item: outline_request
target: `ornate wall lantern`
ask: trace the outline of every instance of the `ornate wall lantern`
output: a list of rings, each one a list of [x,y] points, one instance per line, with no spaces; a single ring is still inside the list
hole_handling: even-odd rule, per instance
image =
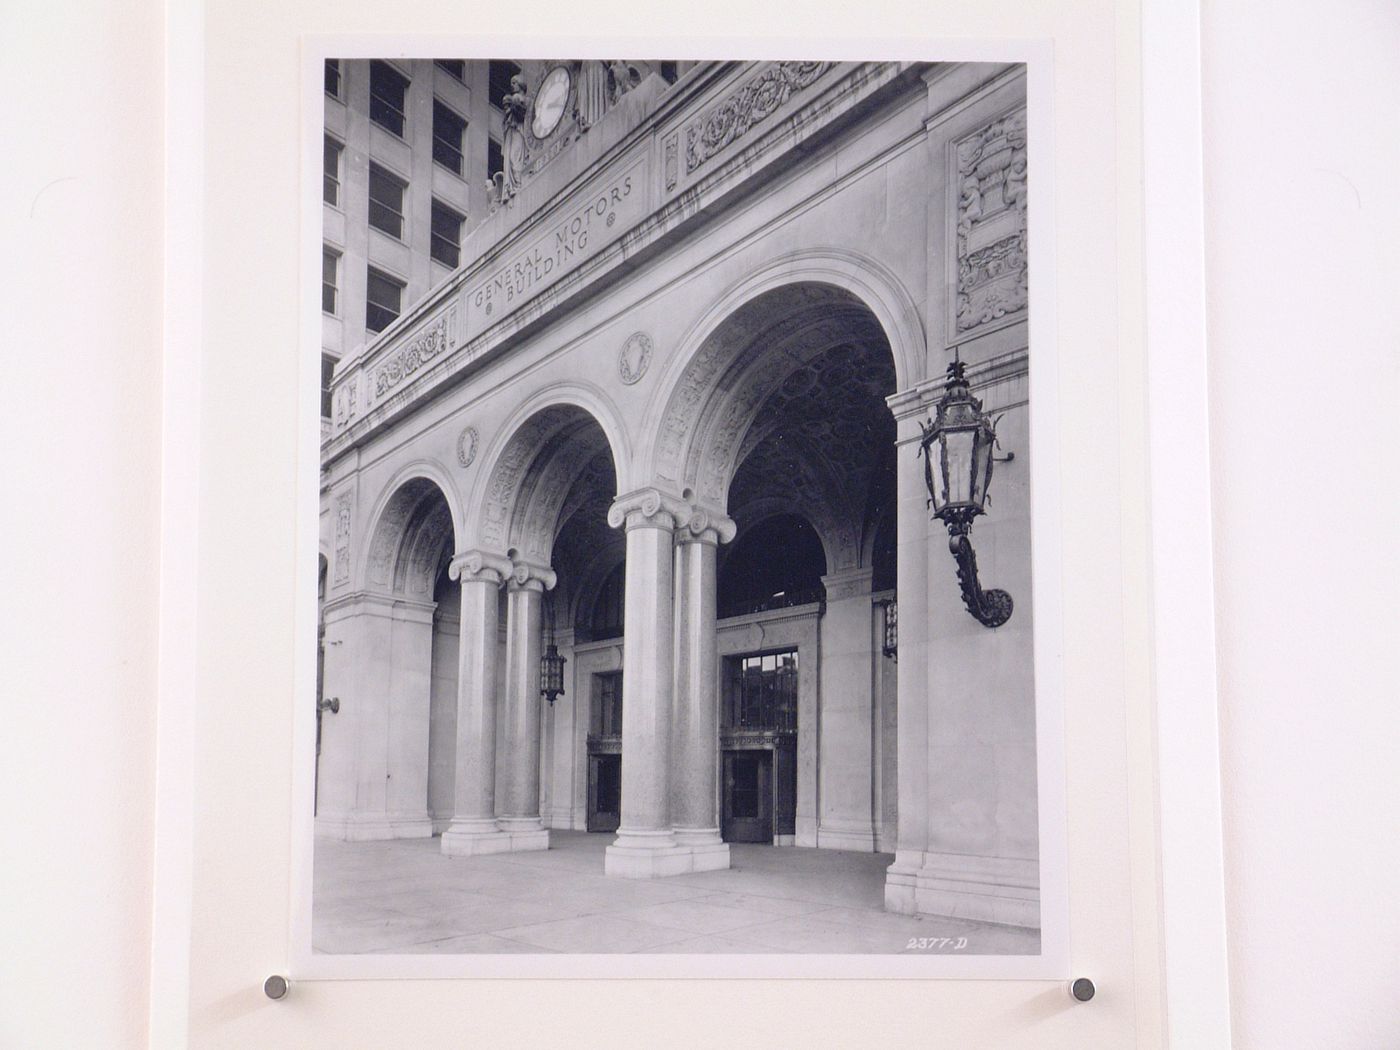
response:
[[[546,618],[547,626],[546,647],[541,659],[540,679],[541,683],[541,693],[552,707],[557,697],[565,693],[563,677],[566,659],[560,655],[554,639],[554,608],[552,594],[546,598]]]
[[[957,573],[965,607],[984,626],[997,627],[1007,622],[1013,611],[1013,600],[1007,592],[995,589],[983,590],[978,579],[976,557],[969,538],[972,519],[984,512],[992,473],[996,443],[995,423],[982,410],[981,400],[970,394],[963,363],[956,359],[948,366],[945,392],[936,405],[936,417],[928,424],[922,424],[920,455],[924,457],[926,483],[934,516],[946,524],[950,537],[949,546],[957,564]]]

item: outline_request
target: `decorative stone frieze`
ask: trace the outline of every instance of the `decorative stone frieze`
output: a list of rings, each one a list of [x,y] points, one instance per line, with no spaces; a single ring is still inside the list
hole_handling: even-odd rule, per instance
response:
[[[1026,109],[1022,106],[955,144],[957,172],[956,255],[957,266],[956,327],[960,334],[1026,309],[1028,297]]]
[[[382,398],[426,364],[448,351],[453,345],[452,334],[455,330],[455,320],[456,308],[452,307],[445,311],[426,327],[413,335],[403,347],[393,353],[375,369],[373,390],[375,399]]]
[[[774,64],[746,82],[740,89],[713,108],[686,129],[686,153],[687,173],[694,172],[713,156],[748,133],[751,128],[771,116],[797,92],[816,82],[833,64],[828,62],[785,61]]]

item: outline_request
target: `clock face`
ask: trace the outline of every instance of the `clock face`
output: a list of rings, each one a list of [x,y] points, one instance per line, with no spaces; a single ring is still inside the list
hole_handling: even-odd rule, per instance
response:
[[[562,119],[569,95],[570,83],[570,73],[563,65],[553,68],[541,84],[534,101],[531,131],[536,139],[542,139],[552,133]]]

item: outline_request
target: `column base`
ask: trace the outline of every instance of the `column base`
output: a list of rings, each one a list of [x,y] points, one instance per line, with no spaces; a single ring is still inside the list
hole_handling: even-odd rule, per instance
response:
[[[679,833],[667,831],[641,832],[620,831],[617,840],[605,850],[605,874],[614,877],[641,879],[668,877],[705,871],[729,869],[730,865],[729,846],[717,838],[684,842],[677,841],[683,835],[690,837],[699,834],[707,835],[711,829],[686,829]]]
[[[441,852],[448,856],[473,856],[499,853],[547,850],[549,846],[549,831],[537,825],[514,829],[501,827],[496,821],[471,820],[455,822],[441,837]]]
[[[887,910],[910,915],[924,914],[1038,929],[1040,925],[1038,867],[1036,861],[897,850],[895,861],[886,872],[885,905]]]
[[[316,837],[344,841],[375,841],[408,838],[423,838],[432,837],[434,830],[432,820],[425,814],[342,814],[317,816],[315,820],[315,833]]]

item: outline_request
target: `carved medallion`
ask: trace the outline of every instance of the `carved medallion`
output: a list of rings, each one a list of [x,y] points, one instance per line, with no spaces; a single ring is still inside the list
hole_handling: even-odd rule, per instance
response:
[[[479,441],[479,433],[474,427],[468,426],[462,430],[457,441],[457,457],[460,465],[464,468],[469,467],[476,457]]]
[[[653,348],[653,342],[645,332],[636,332],[631,335],[624,344],[619,355],[618,367],[622,382],[626,385],[633,385],[643,377],[649,365]]]

